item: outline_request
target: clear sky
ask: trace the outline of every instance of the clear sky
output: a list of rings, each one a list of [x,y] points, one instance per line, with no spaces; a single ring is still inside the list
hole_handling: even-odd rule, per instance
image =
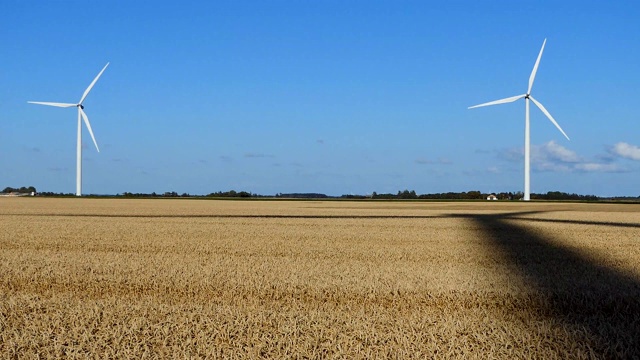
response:
[[[106,62],[111,63],[83,104],[102,152],[97,153],[87,130],[83,130],[83,193],[172,192],[200,194],[234,189],[269,195],[281,192],[319,192],[331,195],[383,193],[409,189],[419,194],[454,191],[523,191],[524,101],[469,110],[469,106],[526,92],[529,77],[544,38],[547,42],[532,92],[572,138],[568,142],[536,107],[531,107],[532,192],[558,191],[605,196],[640,196],[640,119],[637,106],[640,83],[640,4],[636,1],[343,1],[39,1],[7,0],[0,2],[0,187],[35,186],[39,191],[75,192],[76,110],[26,104],[30,101],[76,102]]]

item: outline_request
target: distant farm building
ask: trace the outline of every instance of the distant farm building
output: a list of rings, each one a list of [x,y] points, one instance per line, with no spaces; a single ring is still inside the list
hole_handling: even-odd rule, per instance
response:
[[[488,195],[486,199],[491,201],[496,200],[498,200],[497,196],[495,194],[492,194]]]
[[[35,192],[26,193],[14,192],[11,192],[7,193],[0,193],[0,196],[7,197],[14,197],[31,196],[35,196]]]

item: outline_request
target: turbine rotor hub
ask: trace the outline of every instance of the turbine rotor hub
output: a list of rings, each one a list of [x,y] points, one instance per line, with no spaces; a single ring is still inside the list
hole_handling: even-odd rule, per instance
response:
[[[81,108],[79,109],[84,109],[84,106],[82,104],[78,104],[77,107]]]

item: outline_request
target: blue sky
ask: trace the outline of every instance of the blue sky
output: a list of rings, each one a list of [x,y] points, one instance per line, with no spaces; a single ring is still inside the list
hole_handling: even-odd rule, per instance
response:
[[[83,192],[98,194],[175,191],[200,194],[233,189],[265,194],[284,192],[318,192],[332,195],[395,192],[408,189],[421,193],[479,190],[484,191],[523,191],[524,101],[470,110],[469,106],[526,92],[529,75],[544,39],[548,38],[532,93],[548,109],[572,140],[568,142],[538,109],[531,108],[532,192],[562,191],[605,196],[640,196],[640,121],[636,104],[640,77],[640,4],[634,1],[536,1],[516,4],[512,1],[214,1],[210,2],[116,1],[5,1],[0,6],[0,187],[32,185],[42,191],[75,192],[76,110],[26,104],[31,101],[76,102],[106,62],[111,63],[83,104],[102,152],[96,153],[87,130],[83,130]]]

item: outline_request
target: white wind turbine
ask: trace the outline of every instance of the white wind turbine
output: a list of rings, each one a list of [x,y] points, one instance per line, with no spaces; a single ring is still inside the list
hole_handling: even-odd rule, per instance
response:
[[[98,152],[100,152],[89,121],[87,116],[83,110],[84,108],[83,103],[88,94],[99,78],[109,65],[108,62],[94,79],[85,91],[80,100],[77,104],[71,103],[42,102],[28,101],[30,103],[44,105],[67,108],[68,107],[77,107],[78,111],[77,136],[77,161],[76,192],[76,196],[82,196],[82,119],[84,121]]]
[[[485,103],[469,107],[469,109],[486,106],[513,102],[524,97],[526,106],[525,125],[525,161],[524,198],[525,202],[530,200],[530,131],[529,108],[530,107],[529,100],[533,102],[548,118],[569,141],[570,139],[551,115],[541,103],[536,100],[531,96],[531,92],[534,80],[544,48],[547,40],[545,39],[529,79],[529,83],[527,93],[511,97]]]

